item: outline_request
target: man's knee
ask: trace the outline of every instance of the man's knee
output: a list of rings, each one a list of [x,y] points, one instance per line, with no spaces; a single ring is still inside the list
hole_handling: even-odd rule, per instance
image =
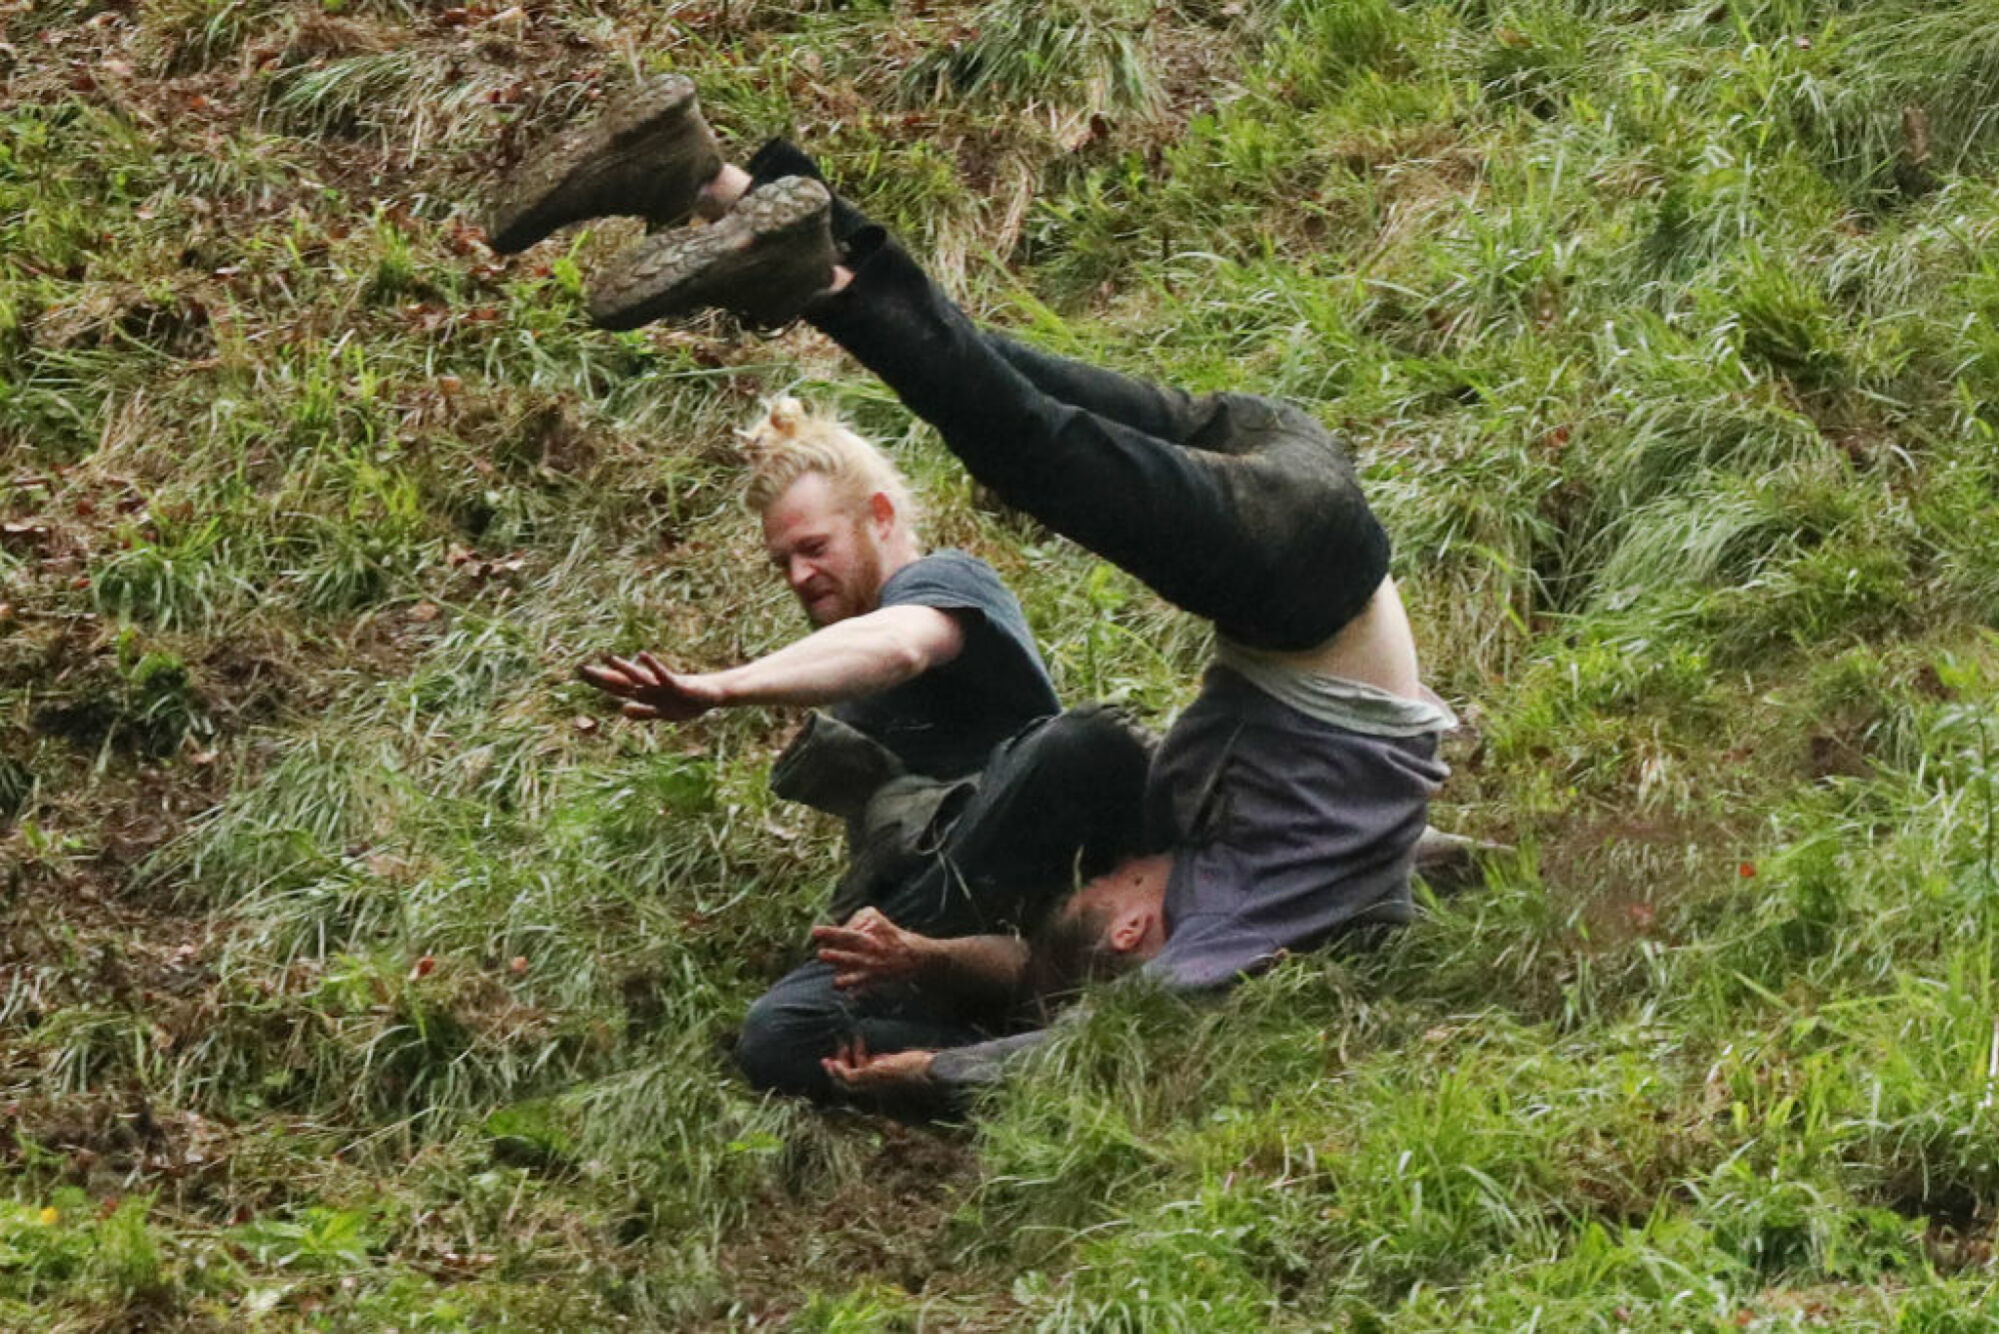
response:
[[[1281,447],[1290,449],[1302,441],[1317,445],[1329,442],[1337,450],[1337,440],[1317,419],[1296,406],[1284,401],[1247,393],[1222,392],[1205,395],[1198,401],[1201,411],[1200,425],[1187,441],[1188,447],[1210,453],[1243,457],[1267,454]]]
[[[814,1003],[811,998],[798,994],[800,989],[781,983],[751,1006],[743,1021],[733,1050],[736,1063],[752,1086],[760,1090],[817,1097],[825,1095],[830,1083],[820,1062],[834,1051],[838,1008]]]

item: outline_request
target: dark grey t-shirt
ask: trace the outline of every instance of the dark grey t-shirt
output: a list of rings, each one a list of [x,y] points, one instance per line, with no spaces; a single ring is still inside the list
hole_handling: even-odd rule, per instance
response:
[[[911,772],[947,780],[980,771],[993,748],[1030,722],[1059,711],[1058,700],[1017,599],[987,564],[961,551],[944,548],[897,570],[883,585],[879,606],[924,605],[955,614],[965,635],[963,651],[950,662],[890,689],[834,706],[833,716],[874,738],[898,756]]]

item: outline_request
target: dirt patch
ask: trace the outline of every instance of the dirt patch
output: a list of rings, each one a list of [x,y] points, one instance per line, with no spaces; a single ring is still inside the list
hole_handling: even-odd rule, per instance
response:
[[[745,1302],[756,1308],[759,1318],[780,1319],[794,1309],[789,1294],[816,1289],[841,1292],[871,1280],[912,1293],[929,1291],[933,1283],[954,1270],[948,1224],[978,1179],[976,1154],[964,1133],[856,1116],[852,1126],[877,1134],[878,1145],[861,1171],[831,1192],[771,1193],[763,1202],[755,1225],[734,1241],[719,1264]],[[996,1314],[992,1329],[1007,1328],[1005,1320]],[[976,1323],[955,1328],[982,1328]]]
[[[1743,833],[1718,821],[1684,817],[1611,816],[1579,821],[1560,830],[1541,845],[1541,874],[1551,893],[1580,906],[1580,924],[1593,948],[1609,949],[1635,936],[1668,937],[1665,919],[1671,906],[1693,894],[1754,877],[1754,863],[1726,850],[1746,846]]]
[[[179,359],[212,357],[217,349],[211,330],[211,296],[201,292],[199,283],[183,283],[181,289],[159,294],[128,282],[98,282],[79,285],[68,302],[46,310],[34,325],[35,342],[52,349],[90,349],[149,348]]]
[[[1808,740],[1805,769],[1809,776],[1817,781],[1838,777],[1866,778],[1874,771],[1868,759],[1867,740],[1864,729],[1848,726],[1824,728],[1813,733]]]
[[[105,1194],[159,1188],[182,1200],[204,1195],[226,1178],[220,1128],[188,1109],[164,1107],[139,1081],[136,1064],[168,1054],[181,1034],[201,1032],[213,1007],[217,942],[206,920],[134,905],[120,896],[124,858],[175,826],[172,795],[138,783],[104,821],[117,832],[94,858],[20,858],[0,900],[0,974],[12,981],[0,1003],[0,1165]]]

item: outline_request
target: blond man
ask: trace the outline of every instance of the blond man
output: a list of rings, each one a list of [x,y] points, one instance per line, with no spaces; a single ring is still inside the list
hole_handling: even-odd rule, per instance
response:
[[[856,988],[859,974],[842,946],[882,939],[891,921],[923,934],[952,979],[990,974],[987,956],[1009,957],[1016,934],[1030,930],[1076,882],[1114,866],[1137,848],[1150,745],[1109,710],[1086,708],[1062,713],[1018,602],[988,565],[959,550],[924,551],[908,486],[885,456],[847,428],[786,398],[769,405],[747,432],[750,507],[760,515],[766,552],[816,629],[783,649],[739,665],[708,672],[676,672],[649,651],[582,666],[583,679],[621,700],[631,718],[685,722],[717,707],[822,706],[774,770],[774,789],[845,818],[853,856],[820,939],[825,951],[783,978],[746,1016],[735,1052],[754,1085],[818,1097],[832,1091],[825,1062],[846,1047],[883,1051],[957,1046],[994,1036],[1008,1024],[1011,988],[937,987],[922,973]]]

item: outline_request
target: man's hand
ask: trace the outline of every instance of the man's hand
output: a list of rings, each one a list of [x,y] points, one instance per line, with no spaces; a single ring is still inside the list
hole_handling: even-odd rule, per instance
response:
[[[889,1092],[919,1088],[929,1083],[935,1051],[915,1049],[882,1055],[869,1055],[864,1041],[857,1037],[853,1043],[841,1046],[834,1056],[822,1059],[822,1066],[835,1085],[846,1092]]]
[[[650,653],[641,651],[634,661],[609,655],[603,663],[583,663],[577,670],[582,680],[625,701],[622,712],[632,719],[662,719],[674,722],[686,722],[724,703],[720,689],[703,675],[672,673]]]
[[[877,908],[864,906],[841,926],[823,925],[812,928],[811,937],[818,946],[818,959],[835,967],[834,986],[841,990],[862,990],[891,983],[916,981],[931,961],[931,939],[898,926]]]

